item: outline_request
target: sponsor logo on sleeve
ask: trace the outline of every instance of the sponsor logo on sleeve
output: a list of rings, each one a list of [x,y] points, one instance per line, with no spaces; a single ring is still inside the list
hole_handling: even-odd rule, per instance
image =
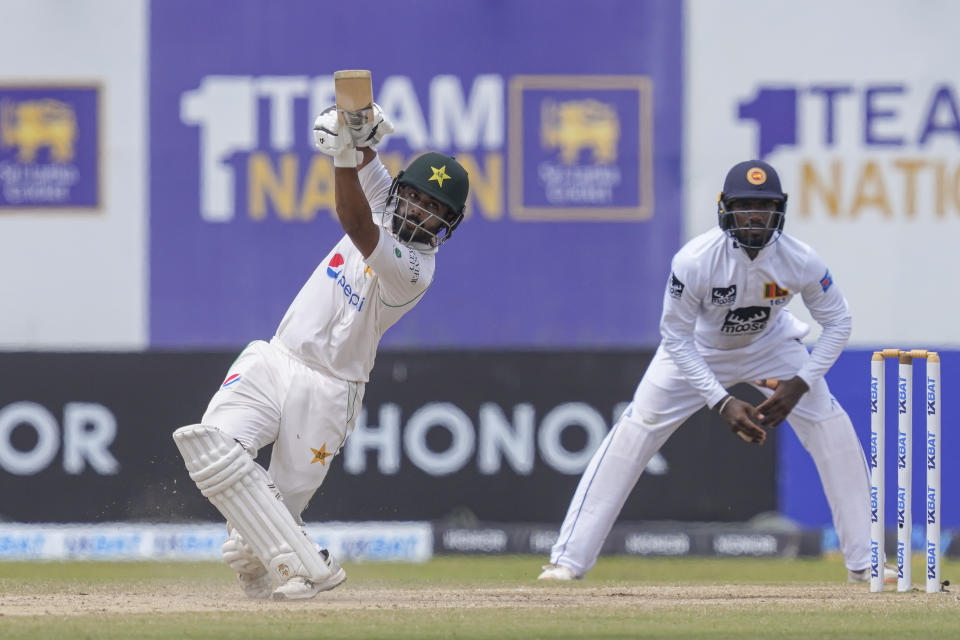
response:
[[[728,312],[721,327],[721,333],[731,335],[755,334],[763,331],[766,327],[771,313],[768,307],[752,306],[733,309]]]
[[[680,299],[682,295],[685,285],[677,278],[675,274],[671,273],[671,279],[669,285],[669,295],[676,299]]]
[[[737,286],[734,284],[727,287],[718,287],[712,288],[712,295],[711,300],[712,304],[720,306],[731,305],[736,301],[736,292]]]
[[[241,379],[241,374],[232,374],[226,378],[222,385],[222,389],[230,386],[237,382]]]
[[[412,284],[418,282],[420,278],[420,271],[421,267],[419,254],[416,250],[408,249],[408,268],[410,276],[409,281]]]
[[[833,283],[832,276],[828,268],[824,275],[820,280],[820,286],[825,293],[831,287]]]

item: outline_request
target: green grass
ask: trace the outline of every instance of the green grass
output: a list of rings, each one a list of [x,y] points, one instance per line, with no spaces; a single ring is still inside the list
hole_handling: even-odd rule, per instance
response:
[[[690,638],[932,638],[960,637],[960,602],[954,593],[928,595],[921,592],[868,594],[866,585],[847,585],[841,559],[662,558],[604,557],[584,581],[548,585],[534,580],[543,559],[529,556],[500,557],[446,556],[424,564],[346,564],[349,580],[344,586],[307,602],[281,603],[244,600],[226,566],[210,563],[0,563],[0,638],[114,639],[127,638],[391,638]],[[914,582],[922,588],[922,557],[914,561]],[[944,562],[942,575],[948,579],[960,563]]]

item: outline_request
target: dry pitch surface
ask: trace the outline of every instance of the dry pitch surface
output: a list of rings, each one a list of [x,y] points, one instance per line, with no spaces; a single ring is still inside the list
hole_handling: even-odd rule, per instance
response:
[[[147,564],[0,564],[0,637],[22,638],[221,637],[295,638],[302,637],[490,637],[617,637],[851,637],[960,637],[960,599],[954,592],[930,595],[921,592],[870,594],[866,584],[846,584],[840,559],[806,560],[604,558],[587,580],[560,584],[534,581],[541,560],[528,557],[445,557],[423,565],[346,565],[350,579],[339,588],[304,602],[251,601],[242,596],[225,567],[219,565]],[[946,563],[944,578],[954,566]],[[918,565],[913,575],[923,576]]]
[[[643,586],[532,585],[509,588],[387,588],[347,584],[302,603],[248,600],[231,584],[122,585],[96,584],[60,590],[28,590],[24,593],[5,593],[0,596],[0,616],[45,616],[164,614],[172,612],[253,612],[299,610],[362,612],[368,610],[509,609],[604,608],[638,608],[651,612],[689,607],[704,610],[807,610],[886,609],[896,604],[898,608],[948,609],[960,616],[958,597],[953,593],[931,598],[921,593],[874,596],[858,585],[745,585],[685,586],[665,585]]]

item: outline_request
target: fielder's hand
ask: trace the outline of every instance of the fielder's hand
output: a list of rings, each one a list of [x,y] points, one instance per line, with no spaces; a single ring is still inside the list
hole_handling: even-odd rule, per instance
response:
[[[736,435],[747,442],[758,444],[762,444],[766,436],[766,431],[756,424],[765,418],[755,407],[733,396],[729,396],[717,405],[720,415]]]
[[[773,388],[775,392],[757,407],[757,411],[763,414],[761,424],[766,427],[775,427],[785,420],[805,392],[809,390],[807,383],[800,377],[795,376],[788,380],[778,380]]]
[[[379,144],[386,135],[394,132],[393,124],[384,116],[381,106],[373,102],[373,116],[371,121],[359,127],[351,127],[351,133],[355,146],[359,148],[363,147],[374,148]]]

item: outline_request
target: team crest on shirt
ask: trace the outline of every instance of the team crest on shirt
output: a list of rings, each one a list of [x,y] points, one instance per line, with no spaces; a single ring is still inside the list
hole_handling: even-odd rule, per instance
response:
[[[774,282],[764,282],[763,297],[766,299],[770,300],[770,306],[778,306],[787,302],[791,292],[787,289],[780,288],[778,284]]]
[[[766,282],[764,285],[764,293],[763,297],[766,299],[782,298],[790,295],[790,291],[787,289],[782,289],[774,282]]]
[[[712,288],[711,302],[714,305],[722,306],[727,305],[732,305],[735,301],[737,288],[736,283],[727,287],[718,287]]]
[[[326,446],[324,442],[319,450],[311,447],[312,452],[314,457],[311,461],[311,465],[316,462],[320,462],[322,466],[325,466],[325,460],[333,454],[326,451]]]
[[[685,285],[677,278],[675,274],[671,273],[671,279],[669,285],[669,295],[676,299],[680,299],[682,295]]]

